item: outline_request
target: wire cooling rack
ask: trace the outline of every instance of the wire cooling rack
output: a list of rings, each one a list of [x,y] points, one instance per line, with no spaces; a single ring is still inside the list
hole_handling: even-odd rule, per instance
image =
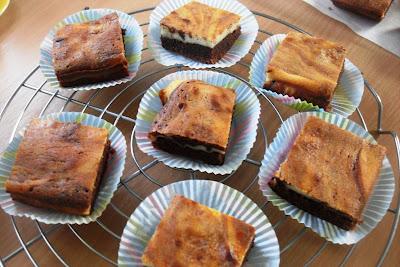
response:
[[[23,236],[23,232],[15,217],[9,217],[16,236],[20,243],[20,247],[0,259],[0,265],[6,264],[18,255],[25,253],[32,265],[37,266],[40,259],[32,253],[32,248],[35,243],[41,242],[60,264],[66,266],[74,264],[72,257],[56,246],[57,239],[51,236],[56,232],[62,230],[73,235],[75,243],[67,244],[71,246],[81,245],[91,257],[90,261],[99,265],[116,265],[118,245],[124,225],[134,209],[149,193],[172,181],[159,176],[164,172],[174,172],[175,180],[205,178],[212,179],[228,184],[240,178],[240,190],[254,199],[258,197],[258,204],[265,212],[271,205],[260,195],[257,182],[257,173],[266,146],[283,120],[283,113],[287,114],[287,108],[271,100],[255,88],[263,107],[260,123],[259,135],[255,144],[254,150],[237,171],[227,176],[206,176],[197,172],[185,170],[170,170],[157,161],[141,153],[137,148],[134,135],[136,110],[145,90],[137,90],[138,87],[147,88],[158,79],[168,73],[183,69],[179,66],[164,67],[156,63],[145,46],[142,56],[141,68],[137,77],[127,85],[119,87],[116,91],[112,88],[87,92],[58,91],[49,87],[37,67],[25,78],[5,104],[0,113],[0,130],[10,132],[10,142],[15,134],[30,118],[57,111],[80,111],[94,114],[128,130],[123,131],[130,149],[127,159],[127,168],[121,180],[115,197],[105,213],[96,221],[81,230],[82,226],[70,225],[46,225],[33,221],[28,222],[30,227],[36,228],[38,234],[27,240]],[[261,25],[258,38],[251,52],[233,68],[215,70],[234,76],[246,83],[249,67],[249,63],[255,51],[263,40],[274,34],[263,29],[274,29],[277,34],[289,29],[304,32],[303,30],[281,19],[253,11]],[[393,139],[396,150],[395,168],[400,169],[400,143],[395,132],[382,130],[382,115],[383,105],[379,96],[369,83],[365,81],[366,91],[377,103],[377,123],[372,132],[378,135],[388,135]],[[399,220],[400,196],[394,208],[387,211],[391,214],[391,227],[385,244],[375,264],[381,266],[393,242]],[[296,253],[303,253],[301,246],[295,246],[309,230],[302,226],[291,236],[284,245],[280,244],[282,254],[294,249]],[[303,263],[308,266],[320,256],[329,244],[326,240],[321,239],[320,246],[311,253]],[[336,257],[331,264],[344,266],[352,256],[357,244],[349,247],[344,255]],[[128,13],[143,21],[147,20],[152,7]],[[279,212],[280,218],[274,218],[273,226],[276,231],[280,227],[285,227],[286,216]],[[101,246],[91,237],[81,234],[85,231],[92,232],[96,235],[106,235]],[[354,119],[368,130],[363,114],[358,108]],[[9,111],[14,104],[23,104],[16,113]],[[31,112],[31,108],[40,105],[42,108],[39,113]],[[148,21],[140,24],[145,34],[147,31]],[[119,228],[114,229],[112,221],[122,221]],[[5,122],[8,116],[13,117],[14,125]],[[134,182],[139,179],[143,180],[141,185]],[[276,215],[266,212],[270,219]],[[126,203],[132,203],[131,207],[125,208]],[[143,185],[146,180],[149,184]],[[395,185],[398,186],[398,178]],[[81,251],[72,253],[84,253]]]

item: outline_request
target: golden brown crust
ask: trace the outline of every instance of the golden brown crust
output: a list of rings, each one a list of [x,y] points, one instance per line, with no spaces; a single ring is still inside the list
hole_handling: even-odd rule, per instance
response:
[[[213,7],[194,1],[193,1],[172,12],[161,20],[160,25],[168,28],[171,33],[177,32],[182,35],[188,35],[192,38],[196,38],[210,41],[214,43],[224,31],[240,21],[240,16],[234,13]]]
[[[167,266],[207,266],[211,267],[222,266],[241,266],[250,247],[255,236],[255,228],[248,224],[233,217],[226,215],[186,198],[182,196],[175,196],[160,222],[155,232],[149,242],[142,257],[143,264],[147,266],[156,266],[160,267]]]
[[[293,96],[297,94],[297,90],[301,91],[301,95],[307,95],[310,99],[315,98],[325,99],[325,102],[330,102],[335,91],[345,58],[345,49],[341,46],[335,43],[319,38],[296,32],[289,32],[286,37],[278,47],[273,56],[267,68],[267,74],[266,87],[272,86],[273,82],[278,82],[285,87],[283,91],[288,95]]]
[[[107,76],[108,73],[115,75],[114,71],[122,72],[125,76],[128,75],[128,63],[126,58],[121,27],[118,20],[118,16],[115,12],[97,20],[79,24],[72,24],[66,25],[57,31],[53,43],[53,62],[57,77],[61,81],[72,82],[84,78],[92,78],[93,75]]]
[[[382,20],[386,14],[393,0],[331,0],[337,6],[354,12],[368,17],[377,20]]]
[[[170,95],[168,102],[165,104],[153,123],[149,136],[153,140],[159,135],[185,138],[209,145],[224,151],[227,147],[236,95],[234,90],[226,88],[215,86],[196,80],[183,81]]]
[[[107,130],[73,123],[64,123],[48,120],[33,119],[25,133],[16,155],[16,159],[10,177],[6,182],[6,190],[16,199],[35,206],[54,209],[75,214],[84,215],[90,214],[91,209],[106,161],[109,144]]]
[[[349,132],[315,117],[309,117],[291,149],[286,160],[281,165],[275,176],[315,200],[325,203],[330,207],[349,215],[357,221],[361,221],[361,214],[376,182],[386,149],[379,145],[374,145]]]

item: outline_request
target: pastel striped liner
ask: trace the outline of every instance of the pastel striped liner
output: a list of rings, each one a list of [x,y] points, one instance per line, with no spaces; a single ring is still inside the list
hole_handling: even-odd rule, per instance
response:
[[[5,182],[10,175],[15,159],[16,152],[24,134],[25,129],[18,133],[2,154],[0,161],[0,205],[4,211],[10,215],[22,217],[27,217],[33,220],[37,220],[47,224],[87,224],[97,219],[102,213],[110,202],[113,195],[116,190],[124,169],[127,148],[125,138],[118,128],[106,121],[92,115],[78,112],[63,112],[59,113],[54,113],[44,116],[43,119],[52,119],[64,122],[78,122],[85,125],[101,128],[105,128],[108,130],[111,147],[114,151],[108,160],[107,164],[107,168],[101,182],[98,194],[94,204],[93,210],[91,214],[87,216],[72,215],[64,213],[34,207],[12,200],[11,196],[5,190]]]
[[[279,244],[274,231],[267,217],[257,205],[242,193],[221,183],[207,180],[189,180],[170,184],[159,189],[146,198],[136,209],[128,221],[123,232],[118,253],[118,266],[142,266],[141,257],[149,240],[153,234],[170,202],[175,195],[179,194],[212,208],[246,222],[256,228],[256,236],[254,241],[254,245],[249,252],[245,266],[279,266],[280,256]]]
[[[251,84],[252,84],[261,90],[267,95],[288,106],[299,111],[323,111],[323,109],[313,104],[294,97],[277,93],[263,88],[266,78],[266,70],[268,64],[272,58],[273,54],[286,36],[286,34],[276,34],[265,40],[256,53],[251,64],[249,78]],[[345,59],[344,68],[342,73],[332,101],[332,112],[340,115],[344,117],[350,116],[360,104],[364,90],[364,79],[359,69],[347,59]]]
[[[164,77],[151,86],[147,91],[140,103],[136,121],[135,136],[138,147],[145,153],[154,157],[170,167],[177,168],[190,169],[203,172],[218,174],[229,174],[239,167],[250,151],[256,139],[258,122],[261,110],[259,101],[252,89],[238,79],[226,74],[210,71],[191,70],[172,73]],[[164,88],[173,80],[190,80],[192,79],[201,80],[210,84],[234,89],[236,93],[236,97],[235,108],[233,116],[229,141],[224,164],[220,166],[207,164],[185,157],[171,154],[154,148],[148,136],[153,120],[162,107],[159,97],[159,91]]]
[[[248,53],[254,42],[258,33],[259,26],[255,17],[254,14],[238,1],[234,0],[196,0],[208,5],[235,13],[241,16],[240,27],[241,25],[241,34],[232,47],[222,59],[215,64],[207,64],[199,62],[193,60],[169,51],[163,48],[161,44],[160,33],[160,23],[161,19],[180,7],[191,1],[192,0],[165,0],[158,5],[150,15],[149,34],[149,38],[148,45],[152,52],[157,62],[163,65],[168,66],[179,64],[190,67],[194,69],[207,68],[215,67],[216,68],[223,68],[231,66],[235,64]]]
[[[42,42],[40,48],[40,69],[50,85],[57,88],[60,87],[66,90],[88,90],[104,88],[127,82],[134,78],[139,68],[141,59],[141,53],[143,46],[143,33],[138,23],[134,18],[134,17],[120,11],[111,9],[90,9],[80,11],[69,16],[59,22],[51,29]],[[85,85],[70,87],[61,87],[57,79],[53,65],[52,52],[53,41],[56,31],[63,26],[68,24],[81,23],[96,20],[104,16],[114,12],[118,13],[121,28],[125,29],[124,41],[125,49],[125,55],[128,61],[128,66],[129,76],[116,80],[102,82]]]
[[[334,243],[341,244],[353,244],[358,242],[376,227],[386,213],[389,207],[393,197],[395,188],[395,178],[389,161],[386,156],[382,165],[377,183],[363,213],[363,222],[354,229],[350,231],[346,231],[328,222],[318,218],[300,209],[281,198],[270,189],[268,182],[279,168],[280,164],[285,160],[290,149],[296,138],[309,116],[316,116],[328,122],[353,133],[370,142],[376,144],[374,138],[359,125],[339,115],[325,112],[308,112],[304,113],[299,113],[289,118],[281,125],[275,138],[266,151],[259,174],[259,181],[260,187],[263,193],[271,203],[285,213],[311,229],[319,235]]]

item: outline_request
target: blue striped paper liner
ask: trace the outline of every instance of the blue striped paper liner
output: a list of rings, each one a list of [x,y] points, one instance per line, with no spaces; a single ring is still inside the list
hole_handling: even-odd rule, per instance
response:
[[[139,68],[141,59],[141,53],[143,46],[143,33],[138,23],[134,18],[134,17],[120,11],[111,9],[90,9],[80,11],[69,16],[59,22],[51,29],[42,42],[40,48],[40,69],[50,85],[53,87],[69,90],[88,90],[104,88],[113,86],[127,82],[134,78]],[[121,27],[121,28],[125,29],[124,41],[125,51],[125,55],[128,61],[128,66],[129,76],[117,80],[113,80],[77,86],[67,87],[61,87],[57,79],[53,65],[52,52],[53,41],[56,31],[67,24],[81,23],[96,20],[104,16],[113,12],[117,13]]]
[[[274,99],[299,111],[323,111],[323,109],[306,101],[290,96],[263,89],[266,78],[266,70],[268,64],[272,58],[273,54],[286,36],[286,34],[276,34],[265,40],[256,53],[251,63],[249,79],[251,84],[252,84]],[[347,59],[345,58],[344,69],[340,77],[339,82],[333,97],[332,104],[332,112],[346,117],[350,116],[360,104],[364,90],[364,79],[359,69]]]
[[[346,231],[328,222],[310,214],[296,207],[277,195],[269,186],[268,182],[279,168],[280,164],[285,160],[290,149],[296,138],[309,116],[316,116],[328,122],[353,133],[371,143],[376,144],[374,138],[363,128],[357,124],[339,115],[325,112],[308,112],[296,114],[292,116],[281,125],[275,138],[266,151],[259,174],[259,181],[260,187],[263,193],[271,203],[285,213],[311,229],[319,235],[334,243],[341,244],[353,244],[358,242],[376,227],[386,213],[389,207],[393,197],[395,188],[395,178],[389,161],[387,157],[384,158],[380,173],[372,195],[369,200],[363,212],[363,222],[357,226],[354,230]]]
[[[279,266],[280,256],[279,244],[274,231],[267,217],[257,205],[250,199],[242,193],[228,186],[218,182],[206,180],[189,180],[170,184],[159,189],[153,193],[143,201],[139,205],[129,219],[122,234],[118,255],[118,266],[142,266],[141,257],[148,242],[153,234],[170,202],[176,194],[181,195],[221,212],[227,214],[252,225],[256,230],[256,234],[253,247],[250,250],[244,266]]]
[[[154,157],[170,167],[196,170],[198,171],[217,174],[227,174],[232,172],[237,169],[250,151],[256,139],[258,121],[261,110],[259,101],[252,89],[238,79],[226,74],[210,71],[192,70],[190,71],[181,71],[169,74],[158,81],[149,88],[140,103],[136,121],[135,137],[138,147],[145,153]],[[171,81],[178,80],[202,80],[203,81],[218,86],[234,89],[236,93],[236,99],[230,134],[228,147],[226,153],[225,162],[222,166],[206,164],[200,161],[181,156],[168,153],[158,149],[154,148],[148,136],[153,121],[162,106],[159,96],[159,91],[167,86]]]
[[[111,147],[115,152],[109,156],[106,170],[102,178],[97,196],[91,214],[86,216],[73,215],[39,208],[31,206],[12,200],[10,194],[5,191],[5,182],[10,175],[15,160],[16,152],[23,137],[25,129],[19,132],[1,155],[0,164],[0,204],[3,210],[10,215],[29,218],[35,220],[48,224],[86,224],[96,220],[102,213],[110,202],[113,195],[117,188],[124,169],[127,148],[125,138],[118,128],[106,121],[92,115],[78,112],[62,112],[60,113],[53,113],[45,116],[41,119],[51,119],[63,122],[78,122],[84,125],[107,129],[109,133],[109,138]]]
[[[160,20],[173,11],[191,1],[192,0],[166,0],[161,2],[150,15],[149,34],[149,38],[148,45],[152,52],[157,62],[165,66],[178,65],[176,64],[187,66],[195,69],[216,67],[214,68],[223,68],[231,66],[235,64],[248,53],[254,42],[257,36],[259,27],[256,19],[253,13],[246,8],[243,4],[235,0],[196,0],[199,2],[237,14],[241,16],[240,27],[241,25],[241,34],[232,47],[223,58],[214,64],[207,64],[199,62],[167,50],[162,47],[160,36]]]

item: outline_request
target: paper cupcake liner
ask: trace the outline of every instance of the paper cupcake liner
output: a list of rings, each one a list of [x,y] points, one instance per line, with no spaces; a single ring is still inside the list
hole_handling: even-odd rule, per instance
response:
[[[125,139],[122,133],[113,125],[95,116],[78,112],[63,112],[46,115],[43,119],[52,119],[63,122],[78,122],[84,125],[108,129],[110,144],[114,152],[109,158],[107,163],[107,167],[101,181],[97,197],[91,214],[87,216],[72,215],[31,206],[12,200],[10,194],[5,191],[5,182],[10,175],[15,160],[16,152],[22,139],[24,134],[24,130],[18,133],[3,153],[0,160],[0,205],[4,211],[10,215],[29,218],[35,220],[48,224],[86,224],[96,220],[102,213],[111,200],[113,194],[116,190],[124,169],[127,148]]]
[[[263,88],[266,78],[266,72],[267,66],[279,45],[285,38],[287,34],[276,34],[265,40],[256,53],[251,64],[249,80],[251,84],[252,84],[261,90],[266,94],[274,98],[278,101],[299,111],[323,111],[323,109],[306,101],[290,96],[277,93]],[[364,81],[360,70],[347,59],[345,59],[344,68],[339,80],[338,86],[333,97],[332,104],[332,112],[340,115],[344,117],[350,116],[360,104],[364,90]]]
[[[237,14],[241,16],[240,27],[241,25],[241,35],[224,57],[215,64],[209,64],[201,63],[162,48],[160,36],[160,20],[173,11],[191,1],[192,0],[165,0],[157,6],[150,16],[149,33],[149,40],[148,44],[157,62],[163,65],[168,66],[179,64],[196,69],[203,68],[209,68],[213,67],[218,68],[230,67],[236,63],[248,53],[257,36],[259,27],[256,19],[253,13],[247,9],[244,5],[235,0],[196,0],[213,7],[220,8]]]
[[[204,180],[188,180],[167,185],[157,190],[148,197],[139,205],[131,216],[126,225],[122,235],[118,255],[118,266],[142,266],[141,257],[148,242],[153,234],[170,202],[176,194],[182,195],[195,201],[246,222],[256,228],[256,235],[253,246],[250,250],[246,261],[245,266],[279,266],[280,257],[280,253],[278,241],[274,231],[267,217],[257,205],[242,193],[219,182]]]
[[[269,187],[268,183],[278,169],[281,163],[285,160],[290,149],[296,138],[300,132],[309,116],[316,116],[328,122],[353,133],[371,143],[377,144],[374,138],[359,125],[339,115],[323,112],[308,112],[306,113],[299,113],[286,120],[282,125],[273,141],[268,148],[264,156],[259,174],[259,181],[260,187],[263,193],[272,204],[288,215],[295,219],[321,236],[334,243],[341,244],[354,244],[363,238],[376,227],[386,213],[391,203],[395,187],[395,178],[389,160],[385,156],[380,172],[379,177],[372,194],[363,212],[363,222],[357,226],[354,230],[346,231],[328,222],[310,214],[298,208],[279,196]]]
[[[55,25],[49,32],[41,44],[40,49],[40,69],[50,85],[53,87],[69,90],[86,90],[97,89],[114,86],[123,83],[127,82],[133,79],[138,71],[141,59],[141,53],[143,46],[143,33],[138,23],[134,18],[134,17],[120,11],[111,9],[90,9],[88,10],[82,10],[67,17]],[[56,31],[67,24],[81,23],[96,20],[104,16],[114,12],[118,14],[120,25],[125,31],[124,39],[125,55],[128,61],[128,66],[129,76],[117,80],[113,80],[72,87],[61,87],[56,76],[53,64],[52,51],[53,41]]]
[[[138,147],[145,153],[154,157],[170,167],[188,169],[204,172],[218,174],[228,174],[237,169],[250,151],[255,141],[257,133],[257,127],[261,109],[259,101],[252,89],[239,80],[226,74],[209,71],[191,70],[193,71],[182,71],[173,73],[164,77],[150,87],[142,99],[139,108],[136,121],[135,137]],[[220,166],[207,164],[202,162],[185,157],[168,153],[158,149],[154,148],[148,136],[153,120],[161,109],[162,105],[159,96],[159,91],[164,88],[173,80],[192,80],[190,79],[201,80],[210,84],[227,88],[233,88],[236,93],[235,107],[233,116],[228,146],[225,157],[225,163]]]

